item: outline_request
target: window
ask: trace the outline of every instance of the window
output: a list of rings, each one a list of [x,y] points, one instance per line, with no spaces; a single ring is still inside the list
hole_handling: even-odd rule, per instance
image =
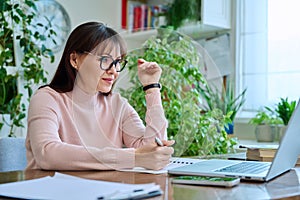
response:
[[[266,105],[272,105],[279,101],[280,97],[286,98],[287,97],[291,100],[298,100],[300,96],[300,89],[297,88],[300,83],[300,28],[298,20],[300,17],[300,12],[297,10],[300,5],[300,1],[296,0],[288,0],[284,1],[280,0],[236,0],[236,64],[237,68],[236,71],[238,86],[241,92],[243,88],[247,88],[246,101],[244,108],[245,111],[252,111]]]

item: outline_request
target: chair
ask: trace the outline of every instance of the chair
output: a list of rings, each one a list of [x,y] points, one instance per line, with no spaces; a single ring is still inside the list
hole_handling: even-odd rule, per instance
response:
[[[0,172],[9,171],[24,170],[26,166],[27,162],[26,157],[25,138],[1,138],[0,141]]]

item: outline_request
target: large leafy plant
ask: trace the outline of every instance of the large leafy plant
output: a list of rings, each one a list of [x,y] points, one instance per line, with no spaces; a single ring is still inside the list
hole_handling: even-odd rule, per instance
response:
[[[163,86],[161,92],[163,105],[166,117],[169,121],[168,134],[168,139],[176,139],[175,150],[175,156],[194,156],[227,153],[232,150],[236,140],[227,137],[224,127],[230,120],[229,115],[223,115],[219,109],[208,110],[204,114],[200,106],[202,99],[199,85],[206,84],[206,81],[200,72],[200,68],[203,66],[201,57],[196,50],[195,45],[191,39],[181,34],[170,29],[159,29],[157,36],[148,39],[141,48],[128,53],[128,67],[131,87],[125,89],[121,89],[121,93],[137,111],[143,120],[145,118],[146,108],[145,96],[137,76],[136,67],[138,58],[142,58],[148,61],[156,62],[162,67],[163,73],[160,81]]]
[[[5,122],[10,127],[9,136],[14,136],[14,127],[23,127],[23,121],[26,116],[25,111],[26,111],[24,101],[25,96],[29,98],[32,94],[32,84],[37,84],[46,82],[46,72],[42,64],[42,58],[48,58],[52,63],[54,60],[54,53],[45,45],[48,38],[52,38],[56,34],[49,19],[47,24],[43,24],[39,23],[34,20],[38,13],[37,8],[35,4],[36,0],[12,1],[14,0],[1,0],[0,3],[0,72],[0,114],[2,114],[2,121],[0,124],[0,131]],[[23,87],[27,94],[20,92],[20,80],[23,80]],[[9,119],[4,118],[5,114],[9,114]]]

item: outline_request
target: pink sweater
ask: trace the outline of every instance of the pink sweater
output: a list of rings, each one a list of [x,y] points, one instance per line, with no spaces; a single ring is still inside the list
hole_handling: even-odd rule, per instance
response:
[[[161,102],[160,92],[153,92],[145,96],[147,105],[146,122],[145,126],[134,109],[128,103],[128,102],[117,93],[113,93],[107,97],[101,94],[91,95],[87,94],[75,85],[73,91],[65,93],[59,93],[48,87],[40,89],[32,96],[28,113],[28,129],[26,141],[27,157],[27,169],[71,170],[100,170],[130,168],[134,167],[135,160],[134,149],[143,145],[148,142],[153,142],[155,137],[166,139],[167,120],[165,118]]]

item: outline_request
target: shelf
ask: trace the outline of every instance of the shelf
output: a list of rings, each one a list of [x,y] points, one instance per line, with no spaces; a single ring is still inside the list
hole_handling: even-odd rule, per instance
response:
[[[179,32],[188,36],[196,40],[210,38],[218,36],[229,33],[230,29],[227,29],[209,25],[199,24],[195,24],[197,25],[190,25],[179,28],[178,31]],[[157,34],[157,30],[155,29],[152,30],[133,32],[133,33],[126,31],[120,33],[126,41],[131,40],[138,41],[142,42],[146,40],[150,37]]]
[[[126,40],[131,40],[140,41],[142,42],[148,39],[148,38],[157,34],[157,30],[156,29],[152,29],[152,30],[141,31],[137,32],[130,32],[126,31],[120,32],[120,35]]]
[[[225,34],[229,33],[230,29],[208,25],[202,24],[198,24],[194,25],[191,25],[182,27],[178,29],[178,31],[196,40],[202,39],[206,39],[216,37]]]

